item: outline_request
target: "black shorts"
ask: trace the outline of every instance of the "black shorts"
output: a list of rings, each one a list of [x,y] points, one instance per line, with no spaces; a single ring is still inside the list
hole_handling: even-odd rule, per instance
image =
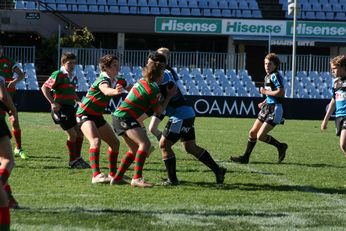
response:
[[[77,124],[80,128],[84,122],[89,121],[89,120],[94,122],[97,128],[101,127],[107,123],[103,116],[97,116],[89,115],[79,114],[81,115],[76,115],[76,118]]]
[[[283,116],[283,111],[282,104],[277,104],[269,105],[267,104],[263,106],[258,114],[258,115],[257,119],[263,123],[265,122],[273,126],[273,127],[278,124],[283,124],[284,119]]]
[[[118,136],[122,136],[127,130],[139,127],[141,127],[141,125],[136,119],[132,118],[123,118],[117,117],[112,115],[112,125],[115,132]]]
[[[195,140],[195,134],[194,123],[195,117],[190,119],[179,120],[175,119],[169,119],[164,129],[162,134],[165,138],[174,143],[175,143],[180,139],[181,142],[186,141]]]
[[[343,117],[336,117],[335,121],[336,129],[336,136],[340,136],[342,130],[345,129],[346,129],[346,116],[341,116]]]
[[[0,137],[7,136],[9,136],[10,139],[12,136],[7,124],[6,121],[1,119],[0,122]]]
[[[62,104],[60,110],[56,112],[52,111],[51,110],[51,115],[53,120],[55,123],[60,125],[60,126],[63,130],[67,130],[72,128],[77,125],[76,118],[76,108],[74,107],[75,106]]]

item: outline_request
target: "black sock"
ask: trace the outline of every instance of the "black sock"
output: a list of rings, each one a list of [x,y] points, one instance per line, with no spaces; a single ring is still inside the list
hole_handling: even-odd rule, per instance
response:
[[[200,156],[198,159],[215,173],[217,173],[219,169],[219,165],[214,161],[210,154],[206,149]]]
[[[164,160],[164,161],[166,168],[169,180],[172,182],[177,182],[178,180],[176,174],[176,157],[174,156],[168,159]]]
[[[252,152],[252,151],[256,144],[257,140],[258,139],[254,138],[256,139],[250,138],[248,140],[247,146],[245,152],[243,156],[247,158],[249,158]]]
[[[267,140],[265,142],[274,146],[277,148],[279,148],[281,144],[280,142],[273,137],[269,135],[267,135]]]

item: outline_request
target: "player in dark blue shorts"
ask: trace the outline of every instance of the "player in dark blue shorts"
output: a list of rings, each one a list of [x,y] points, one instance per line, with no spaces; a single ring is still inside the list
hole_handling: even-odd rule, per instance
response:
[[[284,160],[288,146],[286,143],[282,143],[275,139],[275,138],[268,134],[276,125],[283,122],[283,107],[282,105],[285,93],[283,83],[283,79],[278,70],[279,64],[280,66],[280,61],[277,55],[273,53],[271,53],[265,56],[264,63],[265,70],[267,74],[264,80],[264,89],[262,86],[260,89],[261,94],[266,95],[266,99],[257,106],[261,109],[255,122],[249,132],[249,136],[248,140],[247,147],[244,154],[240,156],[230,157],[230,161],[246,164],[248,163],[252,151],[256,144],[257,139],[264,142],[276,147],[278,151],[278,162],[280,163]]]
[[[346,56],[341,55],[332,59],[330,63],[332,73],[334,77],[333,82],[333,95],[328,107],[328,108],[323,121],[321,125],[321,130],[326,130],[328,121],[332,113],[335,111],[336,135],[340,137],[339,142],[340,147],[345,157],[346,157]]]
[[[195,113],[192,107],[188,105],[186,100],[177,86],[177,94],[170,100],[166,109],[165,114],[169,119],[164,129],[160,138],[160,147],[163,160],[165,164],[168,176],[167,181],[162,182],[161,185],[178,185],[179,183],[176,173],[176,158],[172,147],[177,141],[181,141],[187,153],[191,154],[213,171],[216,177],[216,183],[222,184],[226,173],[226,169],[218,165],[211,156],[209,152],[196,144],[194,124],[195,118]],[[166,97],[166,89],[177,85],[176,79],[173,76],[171,71],[166,68],[162,82],[160,84],[161,96]],[[160,48],[157,52],[167,56],[167,53],[162,51],[168,48]]]

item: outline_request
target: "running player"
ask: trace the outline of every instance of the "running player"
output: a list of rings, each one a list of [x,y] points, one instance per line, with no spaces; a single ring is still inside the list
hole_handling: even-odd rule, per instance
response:
[[[0,77],[1,75],[4,79],[5,78],[7,89],[7,90],[12,98],[13,97],[15,93],[16,88],[15,88],[17,83],[23,80],[25,76],[19,65],[16,61],[11,58],[4,55],[4,48],[1,44],[0,46]],[[24,151],[22,147],[22,142],[21,130],[19,122],[18,114],[16,112],[15,116],[17,117],[13,120],[9,120],[12,127],[12,133],[14,137],[15,143],[15,145],[14,154],[18,156],[23,159],[28,159],[29,157]],[[14,78],[14,72],[17,76],[17,78]]]
[[[117,161],[120,143],[111,127],[104,118],[103,114],[111,98],[112,97],[121,94],[123,87],[123,81],[118,82],[116,77],[120,68],[118,58],[114,55],[106,55],[100,58],[99,66],[101,71],[100,75],[91,86],[86,96],[80,104],[76,114],[78,124],[86,138],[88,139],[90,144],[89,153],[89,159],[91,164],[92,174],[92,184],[105,183],[109,183],[116,172],[117,166]],[[108,145],[109,174],[107,175],[100,172],[99,158],[100,154],[101,140],[104,140]]]
[[[11,136],[11,133],[9,129],[5,120],[6,112],[9,114],[9,120],[15,120],[18,118],[16,109],[11,98],[6,89],[5,80],[3,77],[0,77],[0,178],[1,184],[7,195],[8,201],[8,207],[13,208],[19,208],[17,201],[13,197],[10,185],[8,183],[8,179],[15,164],[10,140]]]
[[[260,89],[260,94],[266,95],[266,99],[257,106],[261,109],[257,118],[249,132],[249,136],[248,140],[247,147],[243,155],[234,157],[232,155],[230,158],[231,161],[246,164],[248,163],[252,151],[256,144],[257,139],[264,142],[276,147],[278,151],[278,163],[280,163],[284,160],[288,146],[286,143],[281,143],[275,139],[275,138],[268,134],[276,125],[283,122],[283,108],[282,104],[284,97],[285,93],[282,76],[278,73],[278,68],[280,64],[280,61],[277,55],[273,53],[266,54],[264,61],[264,67],[267,74],[264,79],[264,89],[262,86]]]
[[[166,107],[169,101],[176,93],[176,88],[174,87],[168,90],[166,98],[160,103],[160,90],[158,86],[162,79],[165,66],[157,59],[166,59],[162,55],[155,53],[143,69],[143,79],[139,80],[133,87],[126,98],[112,115],[113,127],[118,135],[123,137],[129,149],[124,158],[123,158],[115,176],[110,183],[115,184],[124,183],[123,176],[130,164],[134,161],[136,166],[134,168],[135,172],[131,182],[131,186],[136,187],[152,187],[153,185],[144,181],[142,174],[144,163],[149,151],[151,144],[146,132],[143,128],[138,120],[144,113],[151,109],[156,113],[161,114]]]
[[[346,56],[341,55],[332,59],[330,63],[332,73],[334,77],[333,86],[333,95],[328,107],[327,111],[321,125],[321,130],[326,130],[328,122],[332,113],[335,111],[335,115],[336,135],[339,136],[339,144],[341,149],[346,159]]]
[[[43,94],[50,104],[51,106],[51,112],[53,121],[61,127],[65,132],[67,136],[66,144],[69,155],[69,167],[76,169],[81,169],[90,168],[89,164],[85,162],[81,156],[81,151],[83,140],[83,135],[77,125],[75,114],[76,114],[76,110],[75,103],[80,104],[80,100],[75,91],[78,80],[75,74],[74,69],[76,61],[76,57],[74,53],[67,52],[62,55],[61,60],[62,69],[53,72],[41,88]],[[52,90],[54,94],[54,98],[51,94]]]

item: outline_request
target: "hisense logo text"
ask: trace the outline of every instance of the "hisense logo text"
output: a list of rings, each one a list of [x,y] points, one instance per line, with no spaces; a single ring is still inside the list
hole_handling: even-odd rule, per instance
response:
[[[201,23],[197,22],[193,23],[189,22],[183,23],[185,22],[179,22],[176,20],[168,20],[168,22],[162,21],[161,28],[162,31],[174,31],[193,32],[216,32],[217,28],[217,25],[214,23]]]

